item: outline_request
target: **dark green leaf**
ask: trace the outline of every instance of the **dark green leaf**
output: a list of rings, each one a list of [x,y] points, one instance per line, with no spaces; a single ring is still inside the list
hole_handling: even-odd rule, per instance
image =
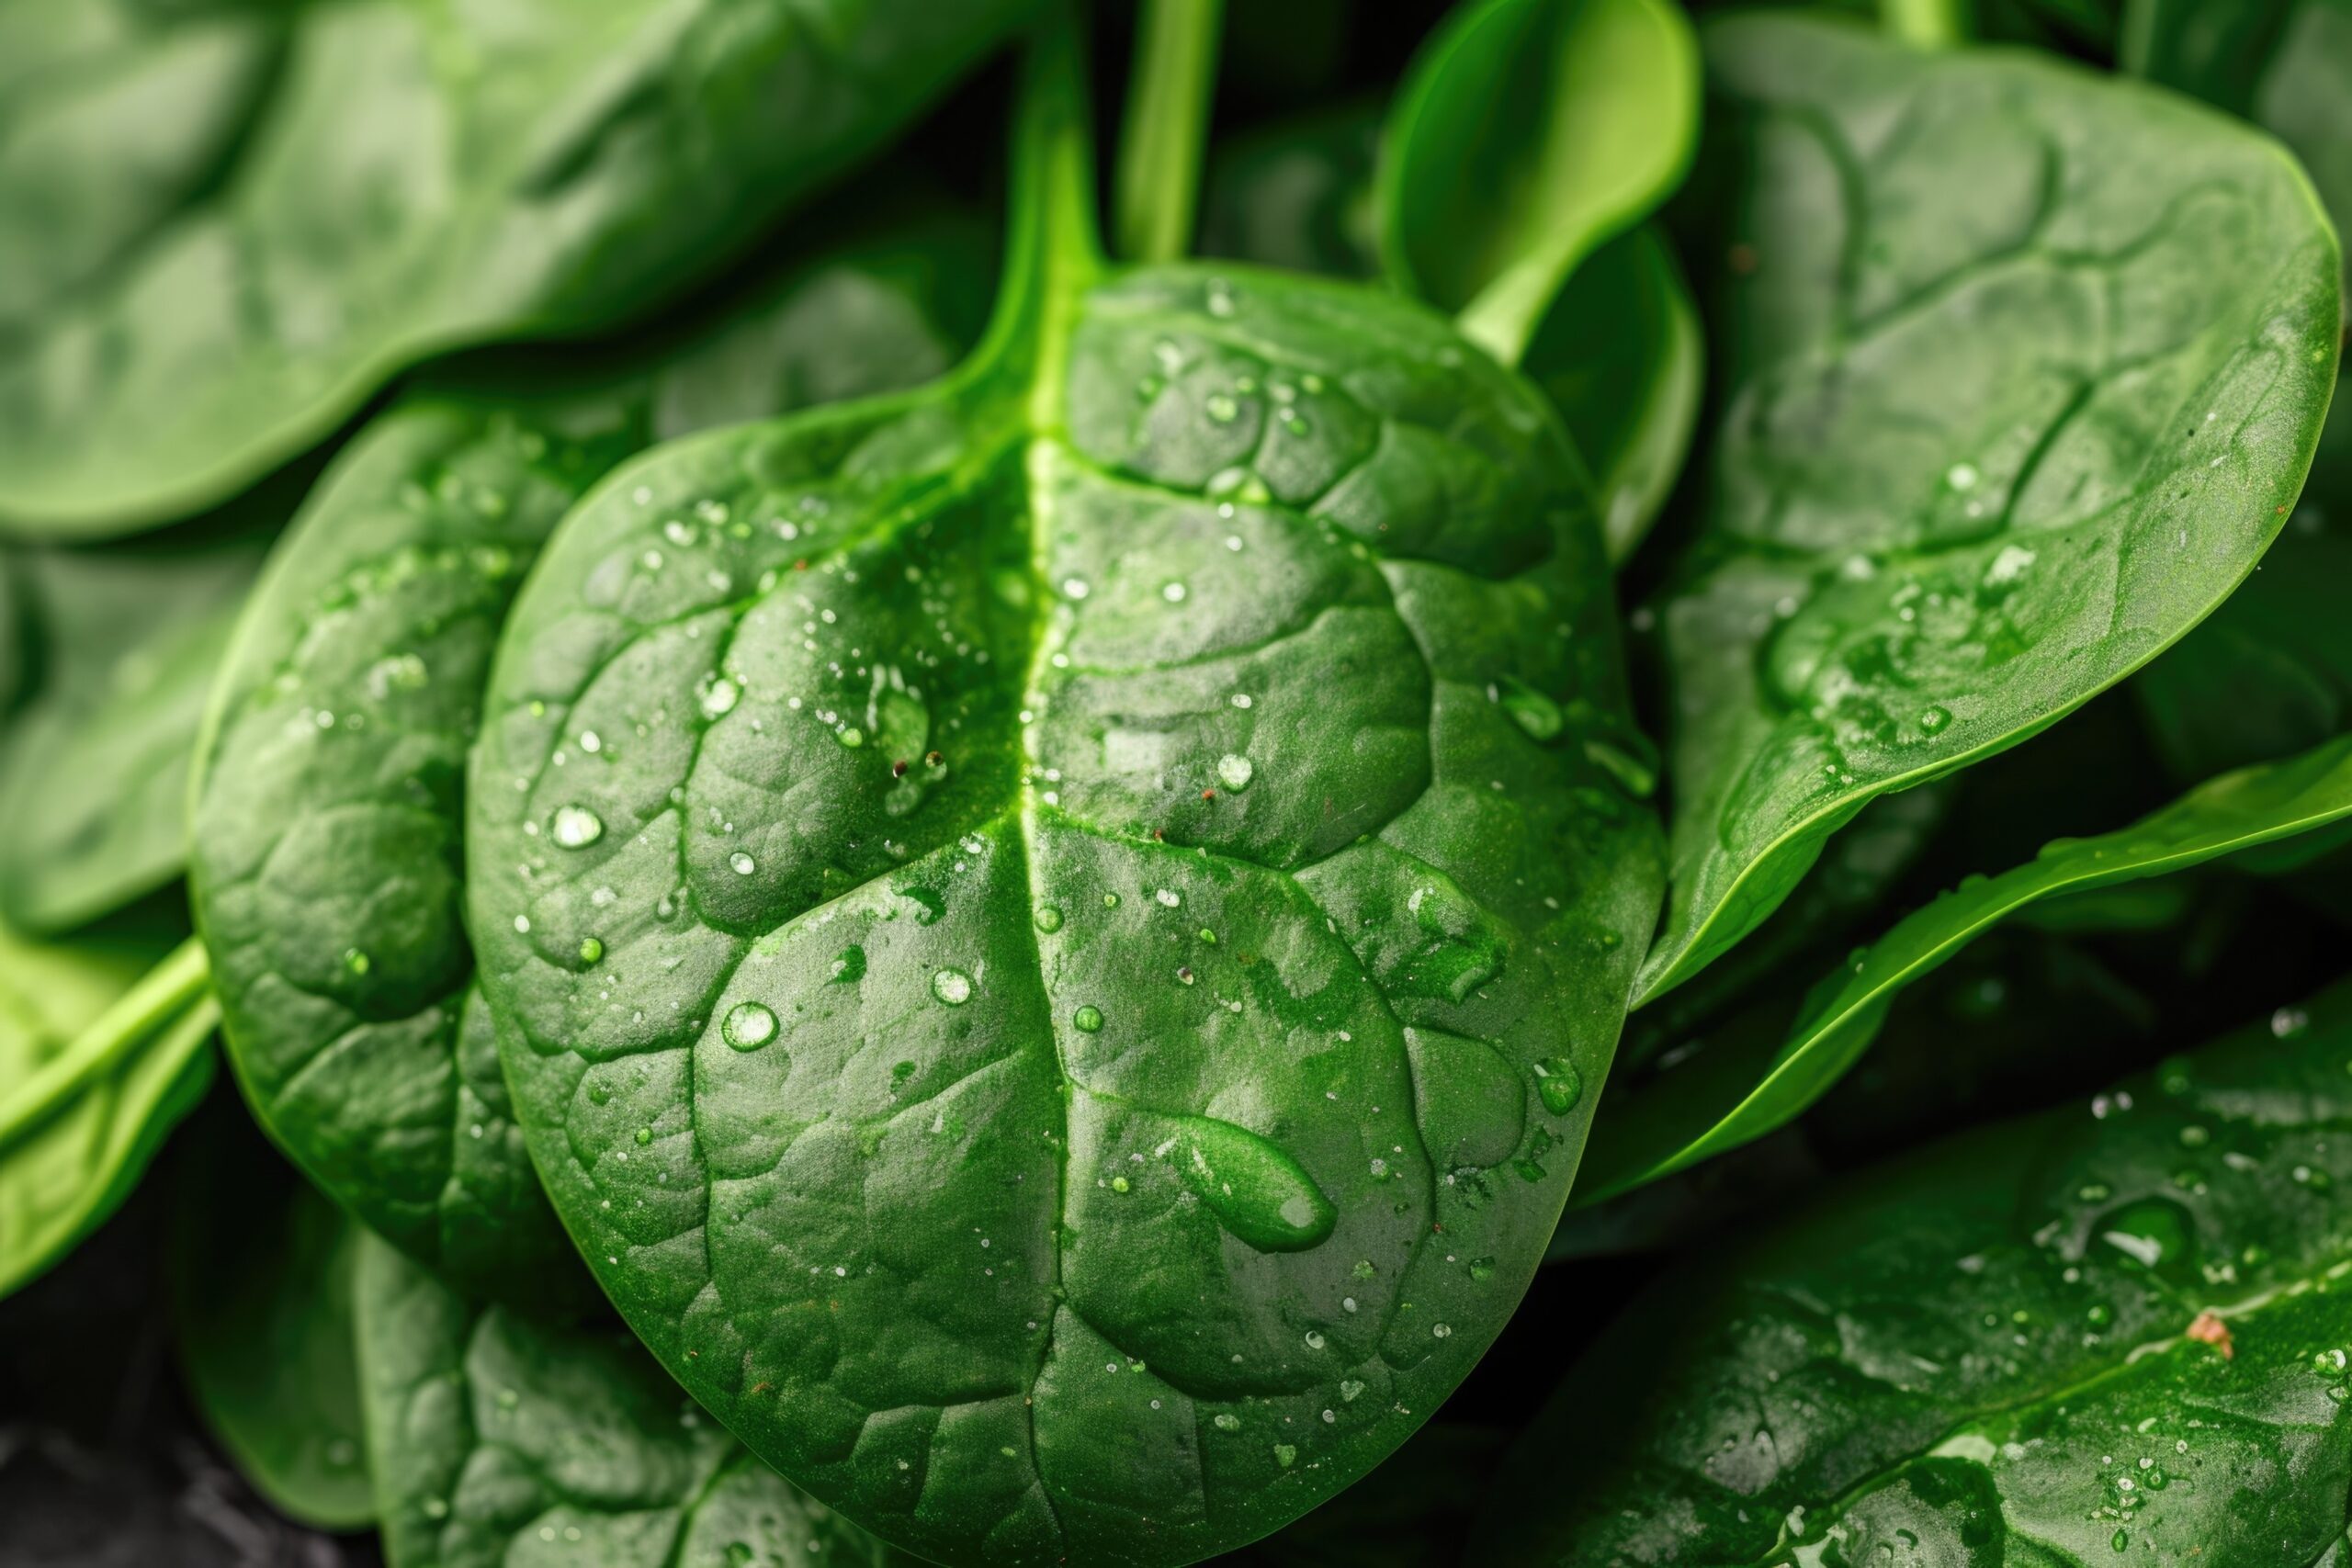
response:
[[[1499,1329],[1533,1271],[1571,1177],[1657,886],[1597,527],[1573,453],[1540,397],[1418,307],[1348,286],[1202,265],[1105,274],[1087,237],[1074,111],[1047,97],[1028,187],[1048,190],[988,345],[965,370],[924,392],[687,440],[623,468],[567,519],[516,603],[495,666],[468,803],[468,908],[518,1112],[554,1200],[609,1294],[667,1367],[764,1459],[879,1534],[956,1563],[1185,1562],[1265,1533],[1359,1478],[1423,1421]]]
[[[0,247],[0,514],[20,531],[97,535],[188,512],[232,491],[329,432],[396,371],[430,354],[494,338],[581,334],[629,317],[729,257],[779,213],[888,136],[1032,7],[1023,0],[780,1],[537,0],[480,8],[370,0],[184,18],[153,17],[124,0],[8,0],[0,27],[44,65],[0,136],[0,209],[40,236]]]
[[[577,1273],[515,1132],[459,916],[461,783],[495,634],[523,574],[558,517],[616,461],[665,435],[927,378],[960,350],[953,279],[986,273],[985,243],[970,226],[935,223],[791,273],[707,334],[619,366],[543,355],[497,375],[447,376],[369,424],[328,471],[248,608],[202,754],[192,881],[196,909],[216,965],[232,1063],[271,1133],[332,1193],[397,1245],[472,1287],[530,1299],[572,1289]]]
[[[1508,365],[1518,362],[1569,273],[1602,243],[1647,215],[1679,182],[1688,165],[1698,123],[1699,67],[1689,24],[1670,0],[1477,0],[1460,10],[1417,57],[1385,130],[1380,175],[1383,258],[1397,287],[1458,314],[1463,332]]]
[[[191,942],[147,970],[154,953],[140,942],[92,938],[67,944],[36,943],[0,930],[0,1297],[28,1282],[109,1215],[136,1183],[169,1131],[201,1098],[215,1067],[209,1043],[219,1011],[205,995],[203,953]]]
[[[1783,1041],[1759,1033],[1738,1049],[1708,1052],[1683,1073],[1668,1072],[1611,1094],[1609,1116],[1594,1138],[1580,1197],[1596,1198],[1638,1184],[1753,1138],[1790,1120],[1826,1091],[1868,1049],[1896,991],[1940,964],[1974,937],[2037,902],[2173,872],[2352,819],[2352,738],[2347,736],[2287,762],[2222,776],[2194,789],[2172,805],[2112,835],[2052,841],[2034,861],[1991,878],[1977,877],[1908,917],[1817,989]]]
[[[0,913],[21,930],[45,933],[72,930],[160,887],[178,876],[186,855],[189,760],[211,682],[268,544],[266,532],[248,526],[189,542],[174,537],[133,549],[29,551],[18,557],[39,622],[43,656],[38,689],[0,745],[0,818],[10,829],[0,840]]]
[[[1369,107],[1338,110],[1264,130],[1220,148],[1212,160],[1204,195],[1200,254],[1335,277],[1370,279],[1379,275],[1374,183],[1380,116]]]
[[[353,1325],[353,1269],[363,1232],[261,1143],[240,1110],[222,1100],[225,1114],[201,1120],[175,1164],[168,1276],[177,1345],[198,1409],[247,1480],[281,1513],[326,1529],[356,1529],[375,1517],[363,1433]]]
[[[2107,1562],[2314,1564],[2341,1545],[2352,1478],[2351,1341],[2337,1284],[2352,1260],[2352,1231],[2335,1183],[2352,1180],[2351,990],[2340,988],[2090,1101],[1964,1136],[1850,1180],[1826,1201],[1666,1276],[1585,1352],[1544,1414],[1521,1438],[1484,1510],[1473,1562],[1517,1565],[1931,1562],[1959,1568]]]
[[[2250,570],[2296,499],[2334,379],[2338,321],[2337,247],[2304,179],[2272,142],[2177,97],[2015,52],[1916,53],[1834,23],[1742,16],[1712,26],[1706,46],[1719,103],[1704,164],[1732,221],[1720,362],[1726,397],[1702,539],[1658,609],[1673,687],[1674,887],[1666,928],[1644,968],[1645,997],[1675,986],[1739,939],[1780,901],[1833,832],[1870,798],[1957,768],[2027,737],[2153,658],[2194,625]]]
[[[904,1560],[788,1485],[737,1445],[621,1330],[550,1327],[505,1308],[471,1303],[377,1237],[362,1236],[356,1271],[356,1322],[368,1439],[389,1568],[518,1568],[543,1563],[593,1564],[594,1568],[741,1568],[763,1563],[886,1565]]]

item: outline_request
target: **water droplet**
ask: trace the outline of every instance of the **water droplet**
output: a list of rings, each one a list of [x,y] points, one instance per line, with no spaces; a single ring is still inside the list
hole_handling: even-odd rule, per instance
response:
[[[1220,1412],[1213,1416],[1213,1424],[1217,1429],[1225,1431],[1235,1431],[1240,1427],[1241,1423],[1238,1416],[1229,1412]]]
[[[700,702],[701,712],[707,717],[714,719],[724,716],[736,706],[741,695],[741,689],[734,681],[722,675],[712,678],[701,695]]]
[[[1279,1467],[1286,1470],[1295,1463],[1296,1456],[1295,1446],[1287,1444],[1275,1444],[1272,1450]]]
[[[1559,737],[1566,722],[1562,708],[1556,701],[1513,677],[1504,677],[1495,689],[1496,696],[1507,714],[1532,740],[1545,744]]]
[[[1973,488],[1981,477],[1978,468],[1973,465],[1965,461],[1955,463],[1949,468],[1945,476],[1945,481],[1954,491],[1965,491]]]
[[[2269,1022],[2274,1038],[2284,1040],[2299,1036],[2308,1029],[2310,1021],[2307,1011],[2298,1007],[2286,1007],[2275,1010]]]
[[[1931,736],[1938,734],[1949,726],[1951,716],[1948,710],[1940,706],[1929,706],[1920,713],[1917,722],[1919,728],[1924,734]]]
[[[862,980],[866,971],[866,956],[861,946],[853,945],[843,949],[832,961],[831,966],[831,978],[836,982],[849,984]]]
[[[1204,410],[1210,420],[1220,424],[1232,423],[1238,416],[1238,406],[1235,399],[1227,394],[1211,394],[1204,402]]]
[[[652,1131],[650,1126],[640,1126],[635,1133],[634,1137],[636,1144],[641,1146],[649,1145],[652,1139]]]
[[[1043,932],[1051,933],[1058,931],[1062,927],[1064,916],[1058,907],[1049,904],[1038,906],[1034,918],[1036,929]]]
[[[1246,790],[1254,777],[1254,765],[1249,758],[1238,754],[1228,753],[1220,757],[1215,768],[1220,783],[1227,790],[1237,793]]]
[[[777,1016],[772,1010],[758,1001],[746,1001],[738,1004],[727,1014],[722,1025],[722,1036],[728,1044],[739,1051],[752,1051],[770,1043],[776,1036],[779,1027]]]
[[[1160,594],[1165,602],[1171,604],[1180,604],[1185,600],[1188,591],[1186,585],[1181,581],[1170,581],[1163,585]]]
[[[1606,741],[1595,739],[1585,741],[1583,750],[1588,759],[1610,774],[1627,794],[1636,799],[1647,799],[1657,788],[1657,770],[1654,762]]]
[[[969,1000],[973,990],[971,976],[959,970],[947,968],[936,971],[932,981],[932,990],[937,999],[947,1006],[960,1006]]]
[[[591,936],[582,939],[578,951],[583,964],[594,965],[600,962],[605,953],[604,944],[598,937]]]
[[[1154,900],[1162,907],[1172,908],[1181,907],[1182,900],[1181,893],[1173,889],[1162,887],[1154,891]]]
[[[854,750],[864,747],[865,738],[862,729],[855,727],[844,727],[836,732],[839,742],[843,748]]]
[[[593,811],[576,805],[569,805],[557,809],[550,825],[550,839],[560,847],[566,849],[581,849],[594,843],[604,834],[604,823]]]
[[[1124,1194],[1131,1190],[1131,1184],[1128,1179],[1123,1175],[1114,1177],[1110,1183],[1112,1190],[1115,1192]]]
[[[1538,1061],[1533,1067],[1540,1097],[1545,1108],[1553,1114],[1564,1116],[1569,1113],[1579,1100],[1583,1088],[1580,1074],[1565,1057],[1554,1056]]]
[[[738,851],[729,856],[729,865],[739,875],[752,875],[756,869],[756,863],[748,852]]]
[[[355,976],[365,976],[372,966],[372,961],[368,953],[355,947],[346,949],[342,955],[343,965],[347,972]]]
[[[1171,1118],[1178,1134],[1166,1145],[1185,1182],[1235,1237],[1262,1252],[1302,1251],[1328,1239],[1336,1224],[1337,1209],[1294,1156],[1266,1138],[1233,1123],[1204,1117]]]
[[[1089,1003],[1077,1009],[1073,1016],[1074,1026],[1081,1032],[1091,1033],[1099,1032],[1104,1023],[1103,1016],[1100,1010]]]

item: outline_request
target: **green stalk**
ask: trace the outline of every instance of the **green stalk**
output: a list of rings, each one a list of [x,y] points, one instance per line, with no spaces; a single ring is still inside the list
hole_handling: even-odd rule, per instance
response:
[[[1967,42],[1973,34],[1971,0],[1881,0],[1881,22],[1887,34],[1915,48],[1925,50],[1949,49]]]
[[[1136,40],[1136,60],[1118,163],[1114,231],[1121,254],[1130,261],[1155,263],[1177,260],[1188,253],[1194,221],[1202,156],[1217,62],[1223,0],[1144,0]]]
[[[125,995],[84,1031],[67,1047],[0,1101],[0,1145],[45,1121],[85,1086],[203,999],[210,980],[207,951],[200,940],[191,937],[143,976]]]

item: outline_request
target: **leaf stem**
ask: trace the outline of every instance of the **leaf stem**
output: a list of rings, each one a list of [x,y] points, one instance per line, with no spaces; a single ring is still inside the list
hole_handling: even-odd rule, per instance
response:
[[[1949,49],[1966,43],[1973,34],[1972,0],[1881,0],[1881,19],[1884,31],[1900,41],[1921,50]]]
[[[1120,151],[1115,203],[1115,231],[1121,254],[1128,260],[1152,264],[1181,259],[1189,250],[1194,220],[1201,164],[1217,62],[1224,0],[1144,0],[1137,35],[1135,64]]]
[[[0,1146],[47,1120],[92,1077],[100,1075],[187,1010],[202,997],[210,981],[208,953],[200,940],[192,936],[161,961],[58,1055],[0,1100]]]

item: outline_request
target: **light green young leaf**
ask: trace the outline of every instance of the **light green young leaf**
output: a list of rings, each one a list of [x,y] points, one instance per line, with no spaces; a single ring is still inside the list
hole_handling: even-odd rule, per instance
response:
[[[542,1563],[594,1564],[594,1568],[737,1568],[770,1562],[878,1568],[908,1562],[762,1466],[687,1396],[623,1329],[551,1326],[506,1308],[469,1302],[379,1238],[362,1233],[356,1267],[356,1337],[370,1458],[388,1568],[525,1568]]]
[[[924,391],[675,442],[616,471],[567,517],[515,604],[494,667],[468,796],[468,916],[518,1115],[555,1203],[616,1304],[664,1364],[764,1460],[881,1536],[955,1563],[1180,1564],[1266,1534],[1367,1472],[1435,1409],[1500,1330],[1536,1266],[1573,1173],[1657,891],[1654,825],[1640,800],[1606,564],[1580,464],[1540,396],[1420,307],[1364,288],[1219,265],[1109,270],[1094,250],[1076,87],[1044,69],[1020,184],[1028,202],[998,328],[966,368]]]
[[[1963,1135],[1856,1176],[1774,1226],[1744,1230],[1662,1277],[1590,1345],[1498,1471],[1468,1554],[1482,1568],[1716,1568],[1722,1564],[1920,1562],[1967,1568],[2118,1562],[2340,1565],[2352,1470],[2352,1383],[2341,1282],[2352,1261],[2341,1189],[2352,1179],[2352,987],[2338,986],[2277,1023],[2271,1019],[2090,1100]]]
[[[564,510],[620,459],[675,434],[922,381],[949,367],[972,335],[956,284],[989,272],[987,240],[976,225],[942,221],[909,226],[784,274],[704,333],[621,357],[536,353],[492,371],[447,372],[367,425],[329,468],[248,604],[200,747],[191,880],[195,914],[214,958],[232,1064],[265,1126],[322,1188],[396,1245],[467,1287],[527,1302],[587,1292],[516,1133],[460,919],[458,873],[463,773],[497,629],[530,562]],[[773,525],[773,519],[684,517],[675,533]]]
[[[355,1530],[376,1517],[362,1425],[353,1321],[353,1272],[363,1232],[267,1147],[231,1100],[209,1107],[175,1158],[166,1274],[177,1348],[199,1412],[248,1482],[282,1514],[322,1529]]]
[[[2338,255],[2333,232],[2295,164],[2270,141],[2176,96],[2024,54],[1963,51],[1922,55],[1832,22],[1747,15],[1711,25],[1706,48],[1722,112],[1712,130],[1706,176],[1725,190],[1732,228],[1720,366],[1727,389],[1702,537],[1657,608],[1672,690],[1673,889],[1666,925],[1643,969],[1645,998],[1679,984],[1749,931],[1793,886],[1826,839],[1871,798],[1957,769],[2033,734],[2160,653],[2220,603],[2253,567],[2295,501],[2326,408],[2338,355]]]
[[[1476,0],[1457,12],[1417,56],[1385,130],[1381,172],[1383,258],[1390,278],[1403,290],[1457,313],[1463,333],[1506,364],[1517,364],[1564,282],[1587,254],[1652,211],[1685,174],[1698,130],[1700,76],[1690,25],[1671,0]]]
[[[2052,841],[2035,860],[1994,877],[1973,879],[1905,919],[1817,990],[1785,1039],[1697,1055],[1689,1071],[1658,1073],[1634,1089],[1612,1087],[1607,1116],[1593,1141],[1578,1198],[1595,1201],[1749,1141],[1792,1119],[1832,1086],[1869,1046],[1894,995],[1987,930],[2040,902],[2177,871],[2352,820],[2352,735],[2286,762],[2250,769],[2212,780],[2130,828],[2095,838]]]
[[[1026,0],[524,0],[488,7],[368,0],[317,6],[200,8],[193,17],[129,0],[5,0],[0,32],[51,67],[16,96],[0,147],[0,238],[28,229],[0,253],[0,513],[16,534],[100,536],[189,513],[232,493],[333,430],[392,374],[432,354],[499,338],[578,335],[633,317],[740,252],[775,217],[889,135],[1035,7]]]
[[[134,1187],[171,1128],[200,1100],[214,1069],[209,1043],[219,1012],[206,993],[203,951],[190,942],[148,970],[138,948],[93,939],[71,944],[39,944],[0,930],[0,1297],[28,1283],[107,1217]]]

